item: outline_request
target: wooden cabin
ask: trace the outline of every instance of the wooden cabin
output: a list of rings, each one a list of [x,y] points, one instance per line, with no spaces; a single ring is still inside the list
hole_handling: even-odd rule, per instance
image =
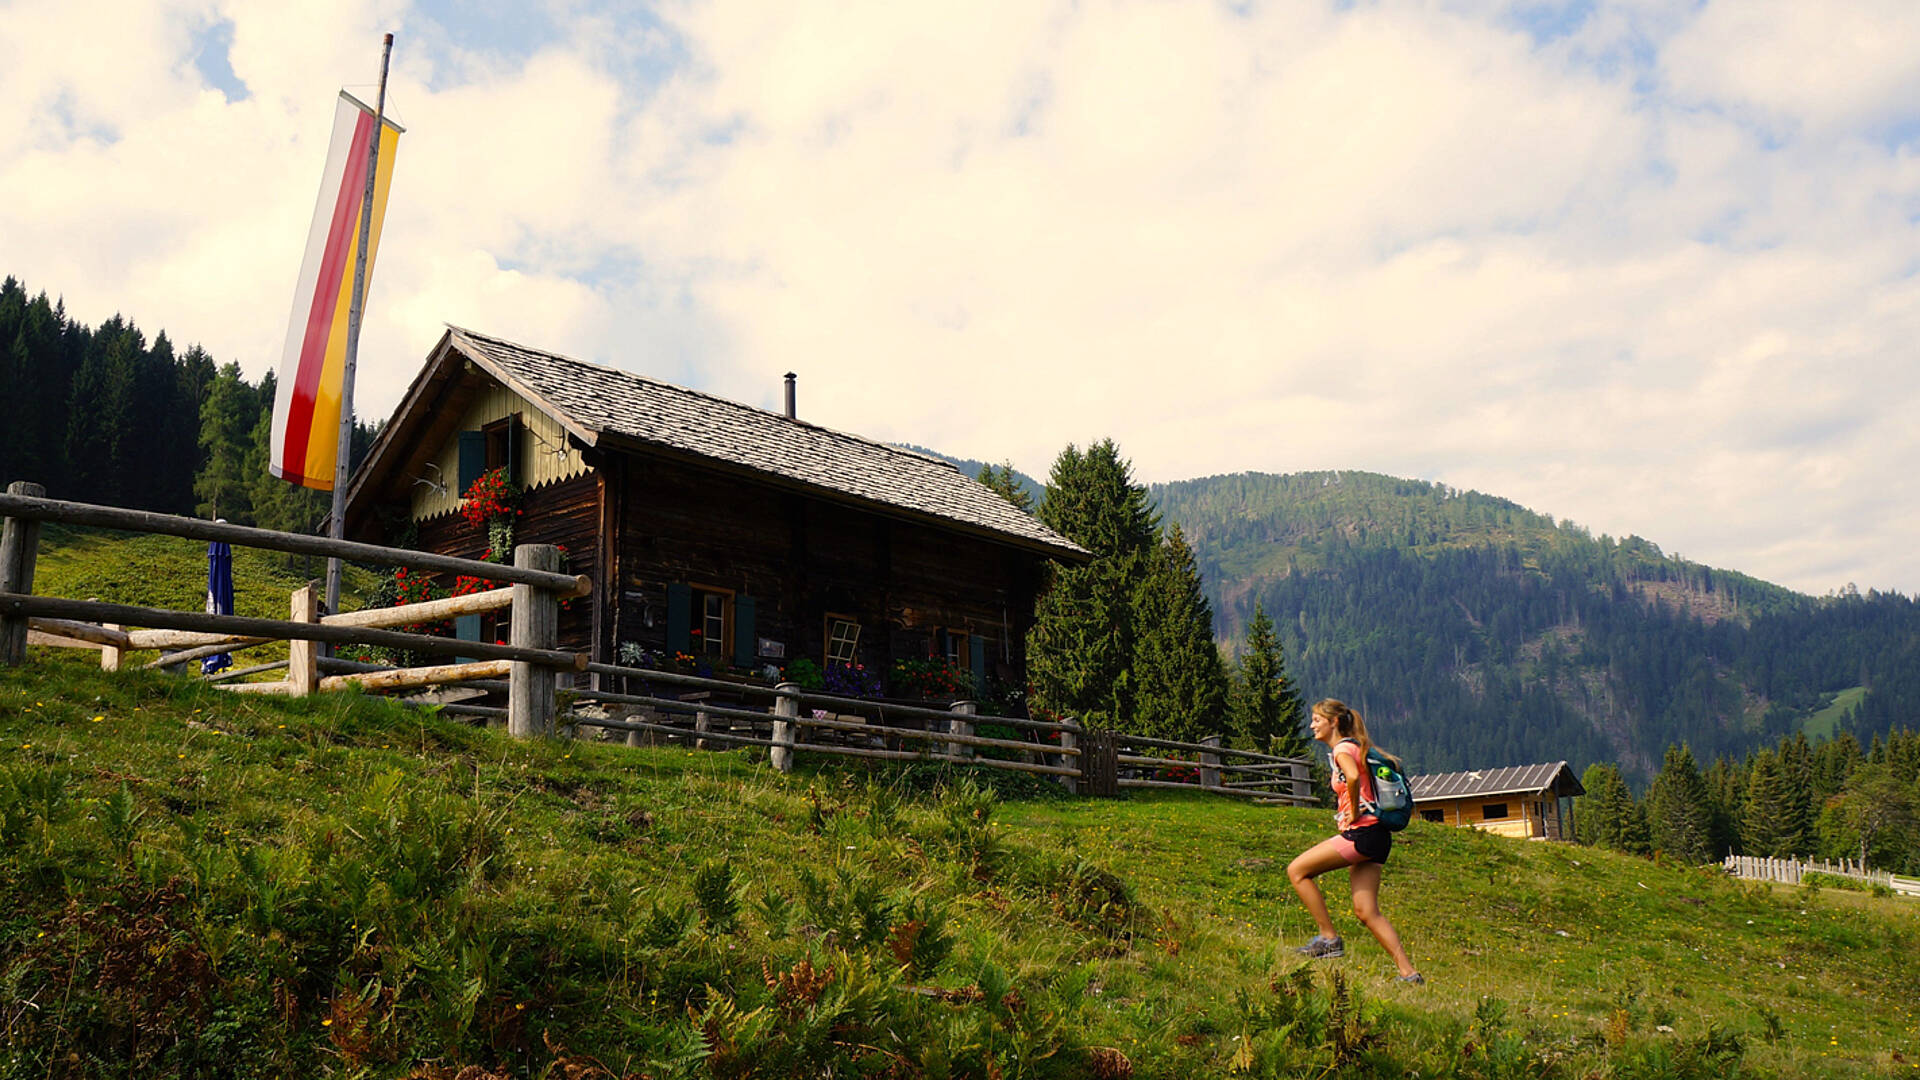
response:
[[[1583,786],[1566,762],[1409,777],[1418,818],[1447,825],[1476,828],[1510,837],[1530,839],[1569,840],[1574,835],[1570,798],[1586,794]]]
[[[944,658],[977,678],[1025,685],[1024,643],[1050,561],[1083,562],[1091,556],[942,459],[796,419],[790,375],[785,415],[450,326],[432,352],[351,482],[345,518],[349,537],[477,558],[487,549],[486,535],[462,515],[462,495],[482,472],[503,466],[523,492],[514,541],[565,546],[571,572],[590,575],[596,591],[561,612],[561,645],[615,664],[643,649],[651,658],[685,656],[716,672],[761,673],[803,658],[885,672],[898,660]],[[506,637],[503,626],[463,627],[463,636]]]

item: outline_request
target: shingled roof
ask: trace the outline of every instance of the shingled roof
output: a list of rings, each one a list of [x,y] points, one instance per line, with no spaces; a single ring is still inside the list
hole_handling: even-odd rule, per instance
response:
[[[448,344],[520,395],[552,412],[556,420],[589,445],[656,447],[802,485],[840,499],[947,521],[1076,561],[1089,557],[1087,550],[1059,535],[944,460],[628,372],[545,352],[450,325]]]
[[[1551,763],[1409,777],[1409,782],[1416,803],[1446,799],[1535,794],[1550,789],[1556,796],[1585,794],[1585,789],[1565,761]]]

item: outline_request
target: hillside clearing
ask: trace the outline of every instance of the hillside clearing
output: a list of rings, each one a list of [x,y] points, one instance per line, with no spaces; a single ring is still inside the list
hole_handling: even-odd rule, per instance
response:
[[[992,797],[927,771],[779,775],[745,756],[558,741],[520,742],[351,694],[292,701],[227,696],[184,679],[100,673],[40,652],[26,669],[0,673],[0,767],[6,778],[0,957],[10,1044],[1,1073],[447,1076],[470,1064],[503,1076],[654,1075],[1120,1076],[1275,1075],[1315,1074],[1338,1062],[1355,1075],[1861,1075],[1912,1075],[1920,905],[1856,895],[1743,886],[1711,872],[1416,823],[1395,855],[1383,897],[1432,985],[1400,988],[1378,947],[1348,930],[1348,958],[1308,968],[1289,950],[1311,932],[1283,874],[1286,860],[1325,829],[1324,814],[1175,795],[1115,801]]]

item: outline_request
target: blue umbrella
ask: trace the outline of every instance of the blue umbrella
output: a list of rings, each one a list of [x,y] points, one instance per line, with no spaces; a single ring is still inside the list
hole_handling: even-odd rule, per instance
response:
[[[232,553],[228,543],[216,541],[209,543],[206,606],[207,613],[230,615],[234,613],[234,596],[232,574]],[[231,654],[222,653],[203,658],[201,662],[203,677],[232,666]]]

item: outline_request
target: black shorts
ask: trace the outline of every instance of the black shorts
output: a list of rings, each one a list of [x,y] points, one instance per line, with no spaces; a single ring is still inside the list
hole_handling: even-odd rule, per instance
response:
[[[1393,833],[1383,825],[1376,824],[1342,831],[1341,836],[1351,844],[1361,860],[1383,865],[1387,864],[1393,843]]]

